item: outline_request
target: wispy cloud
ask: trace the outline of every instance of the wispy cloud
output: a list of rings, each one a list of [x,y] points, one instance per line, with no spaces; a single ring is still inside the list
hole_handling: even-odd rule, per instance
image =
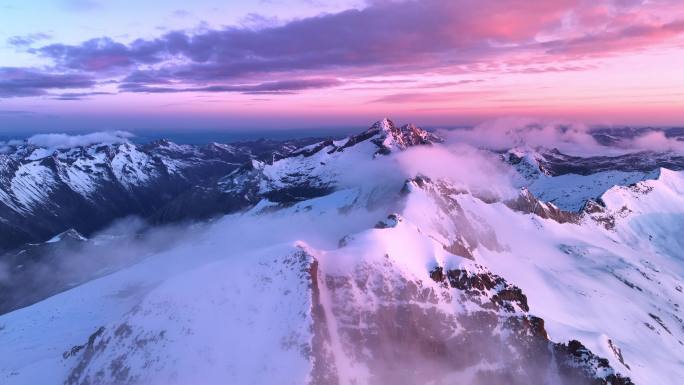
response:
[[[279,81],[275,81],[253,84],[227,85],[215,85],[199,87],[168,87],[150,86],[144,83],[137,83],[133,82],[120,84],[121,91],[135,92],[156,93],[202,92],[217,93],[269,94],[276,94],[289,93],[308,89],[327,88],[338,86],[343,83],[338,79],[332,78],[315,78],[313,79],[298,79]],[[167,82],[161,84],[169,84]]]
[[[1,110],[0,108],[0,115],[30,115],[35,114],[35,112],[26,110]]]
[[[458,91],[456,92],[422,92],[400,93],[387,95],[373,100],[374,103],[382,103],[401,104],[405,103],[410,104],[444,102],[454,101],[453,102],[461,101],[465,99],[471,99],[475,97],[479,97],[495,95],[497,93],[490,91]]]
[[[116,93],[106,92],[73,92],[71,93],[65,93],[55,94],[51,96],[51,99],[56,100],[73,101],[86,99],[93,96],[109,95],[113,95]]]
[[[192,14],[190,11],[183,9],[178,9],[174,11],[173,10],[172,14],[174,17],[181,18],[186,18],[192,16]]]
[[[53,37],[49,34],[45,33],[34,33],[30,34],[24,35],[19,35],[13,36],[7,39],[7,43],[17,48],[21,48],[23,49],[29,47],[38,42],[45,40],[51,39]]]

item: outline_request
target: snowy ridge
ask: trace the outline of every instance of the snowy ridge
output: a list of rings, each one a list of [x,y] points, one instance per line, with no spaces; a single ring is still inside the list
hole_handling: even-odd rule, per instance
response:
[[[292,152],[286,157],[271,163],[253,161],[219,181],[219,187],[223,193],[239,197],[245,197],[246,203],[256,203],[262,198],[275,202],[286,203],[324,195],[339,187],[349,178],[350,171],[355,169],[359,165],[379,155],[387,155],[397,151],[402,151],[413,146],[425,146],[440,142],[439,138],[413,125],[406,125],[398,129],[390,119],[384,119],[375,123],[366,131],[339,141],[328,140],[308,146]]]
[[[519,177],[517,185],[528,189],[539,199],[549,202],[566,211],[579,212],[588,201],[600,199],[601,195],[614,186],[628,186],[642,181],[658,178],[659,169],[664,167],[673,170],[684,170],[684,157],[674,153],[656,153],[648,152],[609,157],[576,157],[563,154],[554,149],[550,150],[542,148],[534,149],[519,147],[502,154],[502,160],[514,167]]]

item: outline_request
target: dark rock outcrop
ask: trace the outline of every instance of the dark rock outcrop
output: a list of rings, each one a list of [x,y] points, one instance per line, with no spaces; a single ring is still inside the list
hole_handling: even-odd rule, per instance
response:
[[[505,202],[506,205],[513,210],[524,213],[529,213],[547,219],[551,219],[559,223],[577,223],[580,221],[581,215],[577,213],[562,210],[550,203],[541,201],[534,196],[530,191],[525,188],[523,188],[517,198]]]

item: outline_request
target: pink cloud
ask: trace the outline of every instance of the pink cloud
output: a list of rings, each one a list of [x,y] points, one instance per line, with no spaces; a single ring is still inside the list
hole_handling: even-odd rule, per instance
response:
[[[602,56],[609,54],[618,52],[631,51],[655,45],[664,43],[684,33],[684,20],[677,20],[663,24],[633,24],[617,31],[607,32],[591,35],[587,35],[577,38],[566,40],[557,40],[549,42],[543,44],[551,54],[597,55]]]
[[[77,44],[55,43],[31,49],[28,53],[50,61],[48,67],[21,70],[33,79],[45,78],[44,83],[15,78],[0,83],[0,97],[38,97],[72,101],[89,95],[102,111],[110,111],[113,105],[137,111],[145,106],[178,104],[197,114],[212,110],[208,103],[199,103],[196,96],[212,94],[217,110],[242,114],[244,109],[262,117],[266,109],[311,115],[324,113],[383,115],[415,103],[415,110],[484,116],[507,114],[544,116],[581,114],[662,117],[665,110],[672,121],[681,120],[681,96],[672,96],[672,88],[684,87],[684,79],[673,65],[684,58],[682,53],[665,50],[684,42],[684,3],[678,0],[373,0],[362,8],[298,19],[280,23],[170,31],[153,38],[141,38],[126,42],[110,37],[100,37]],[[246,94],[279,94],[266,102],[245,106]],[[98,97],[119,92],[126,96]],[[59,97],[54,93],[72,91]]]
[[[150,85],[176,83],[186,90],[215,85],[232,86],[225,82],[256,83],[280,81],[294,73],[299,77],[320,77],[341,76],[355,77],[371,75],[380,71],[384,74],[414,73],[420,71],[453,72],[455,66],[518,60],[537,70],[556,71],[578,67],[574,64],[540,67],[536,61],[544,53],[544,61],[563,60],[568,55],[604,55],[667,42],[684,33],[684,22],[677,19],[654,21],[661,18],[648,3],[637,1],[600,0],[594,3],[584,0],[557,0],[539,1],[517,0],[408,0],[404,1],[374,1],[366,8],[316,16],[258,29],[237,27],[204,30],[193,33],[182,31],[169,32],[155,39],[139,39],[127,45],[109,38],[93,39],[77,45],[51,44],[31,51],[53,60],[63,71],[82,71],[110,76],[116,72],[123,76],[124,90],[149,89]],[[574,17],[577,27],[568,33],[567,20]]]

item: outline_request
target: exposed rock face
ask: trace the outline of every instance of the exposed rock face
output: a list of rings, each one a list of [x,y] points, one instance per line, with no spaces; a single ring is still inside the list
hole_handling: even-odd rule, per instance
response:
[[[600,224],[608,230],[612,230],[615,226],[615,216],[608,212],[604,204],[600,201],[589,200],[585,205],[582,211],[583,215],[588,218]]]
[[[534,214],[542,218],[551,219],[559,223],[578,223],[581,217],[580,214],[572,212],[564,211],[550,203],[539,201],[528,189],[523,188],[517,198],[512,200],[506,201],[505,204],[512,209],[521,212]]]
[[[437,143],[442,141],[442,139],[431,133],[419,128],[412,124],[408,124],[397,128],[394,123],[389,119],[386,118],[377,122],[362,135],[370,135],[376,137],[372,140],[379,148],[376,153],[384,155],[389,154],[394,149],[404,150],[409,147],[420,145],[429,145],[433,143]]]
[[[319,278],[319,265],[318,260],[312,258],[309,270],[311,285],[311,314],[313,321],[313,335],[311,343],[311,356],[312,366],[309,384],[313,385],[322,384],[338,385],[340,382],[339,374],[334,355],[331,349],[330,325],[322,302]]]
[[[490,309],[498,312],[499,316],[503,318],[504,329],[513,332],[507,336],[508,342],[523,358],[520,362],[521,366],[514,369],[514,373],[505,373],[512,368],[482,373],[480,382],[493,381],[506,381],[506,383],[544,383],[549,380],[549,373],[557,373],[562,384],[632,384],[631,380],[615,373],[606,360],[596,356],[577,341],[570,341],[567,345],[549,342],[543,319],[530,315],[526,297],[520,289],[507,283],[503,278],[488,272],[480,266],[476,274],[462,269],[443,271],[442,267],[435,267],[430,274],[432,279],[438,282],[448,283],[450,287],[462,291],[461,302],[473,301],[480,304],[483,309]]]
[[[436,267],[430,273],[431,278],[439,282],[443,282],[445,277],[450,287],[463,291],[466,296],[471,300],[476,300],[483,297],[486,298],[486,303],[479,303],[485,308],[493,307],[494,311],[502,308],[509,312],[514,312],[520,310],[525,312],[529,311],[526,297],[519,288],[507,284],[504,279],[487,272],[484,268],[478,266],[482,273],[473,274],[466,270],[462,269],[454,269],[443,272],[442,267]]]
[[[406,384],[448,382],[457,378],[460,384],[529,384],[553,383],[570,385],[585,384],[631,384],[630,380],[617,374],[604,361],[573,340],[567,345],[549,342],[542,318],[530,315],[526,297],[521,290],[480,266],[446,271],[440,266],[430,270],[428,281],[406,277],[390,256],[382,262],[357,264],[351,277],[316,271],[328,309],[315,314],[314,323],[325,323],[326,328],[315,328],[323,340],[330,341],[338,377],[333,383]],[[324,315],[332,316],[335,322],[330,322]]]
[[[385,220],[381,221],[378,222],[375,226],[375,228],[379,229],[390,228],[395,227],[398,223],[402,221],[402,218],[397,214],[390,214]]]
[[[282,307],[265,309],[256,301],[253,312],[264,312],[264,317],[256,316],[258,331],[277,330],[265,336],[267,345],[297,360],[309,362],[306,377],[309,384],[384,384],[449,383],[457,379],[459,384],[486,385],[496,384],[633,385],[630,380],[615,373],[606,360],[599,358],[577,341],[562,344],[549,342],[543,320],[531,314],[525,294],[517,287],[479,265],[467,263],[456,269],[445,269],[440,266],[408,274],[393,256],[353,262],[351,273],[342,274],[327,259],[325,263],[302,249],[281,257],[260,259],[245,282],[206,285],[205,297],[191,300],[217,305],[217,320],[199,316],[191,305],[154,297],[137,306],[116,324],[99,328],[86,341],[63,352],[64,363],[70,370],[64,385],[141,384],[157,381],[177,383],[190,375],[186,368],[172,366],[184,349],[192,349],[206,359],[202,365],[213,365],[220,368],[210,376],[220,375],[223,361],[213,352],[226,351],[225,344],[236,343],[218,326],[227,320],[233,328],[238,321],[249,325],[256,321],[227,311],[234,300],[230,290],[243,289],[257,283],[264,294],[276,289],[275,301],[288,301]],[[255,374],[261,380],[286,367],[280,362],[265,363],[271,372]],[[296,318],[282,318],[282,311],[297,305]],[[239,354],[238,345],[226,350]],[[232,368],[240,372],[250,368]],[[283,328],[281,322],[292,323]]]

